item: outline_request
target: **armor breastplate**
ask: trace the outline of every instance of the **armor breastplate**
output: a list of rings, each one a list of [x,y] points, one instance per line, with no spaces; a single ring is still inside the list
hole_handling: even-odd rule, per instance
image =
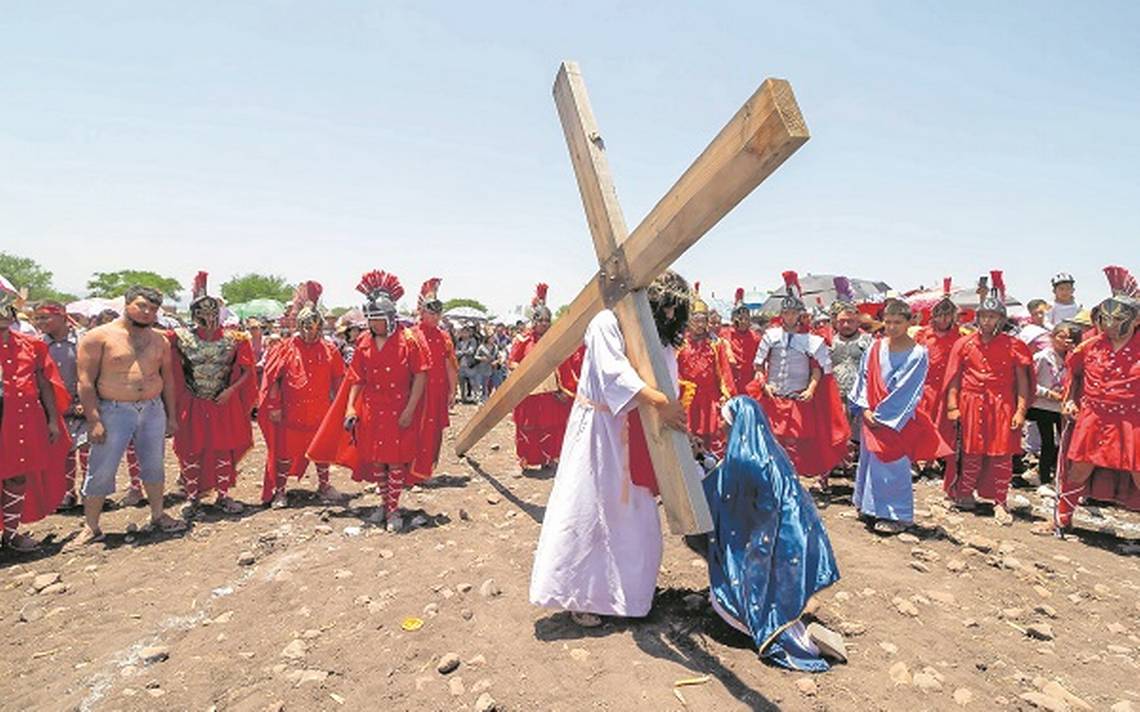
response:
[[[195,397],[213,400],[227,387],[236,349],[235,341],[228,334],[215,341],[202,340],[193,332],[186,330],[178,330],[177,336],[182,357],[182,364],[187,387]]]

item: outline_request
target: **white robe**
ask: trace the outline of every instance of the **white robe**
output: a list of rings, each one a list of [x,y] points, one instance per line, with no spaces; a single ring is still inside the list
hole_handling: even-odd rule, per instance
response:
[[[605,309],[592,320],[585,334],[586,350],[576,399],[569,418],[553,489],[546,509],[532,571],[530,601],[536,605],[580,612],[629,617],[645,617],[651,608],[663,546],[656,500],[648,489],[633,484],[630,478],[627,427],[627,416],[637,405],[634,396],[646,386],[626,358],[624,340],[614,313]]]

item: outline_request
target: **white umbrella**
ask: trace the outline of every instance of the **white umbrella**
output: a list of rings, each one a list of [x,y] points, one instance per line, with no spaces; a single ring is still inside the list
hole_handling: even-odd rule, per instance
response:
[[[77,314],[88,318],[93,317],[106,310],[110,309],[121,315],[124,311],[125,307],[125,302],[123,297],[113,298],[115,299],[92,297],[72,302],[67,305],[66,309],[69,314]]]
[[[450,309],[443,314],[450,319],[468,319],[484,321],[490,319],[489,315],[475,308],[467,306],[461,306]]]

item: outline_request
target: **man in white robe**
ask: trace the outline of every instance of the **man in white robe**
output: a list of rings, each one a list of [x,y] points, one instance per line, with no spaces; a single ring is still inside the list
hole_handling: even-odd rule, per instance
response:
[[[687,418],[682,404],[644,383],[626,358],[624,339],[614,314],[605,309],[591,321],[584,339],[586,349],[576,399],[570,414],[554,484],[542,526],[531,579],[530,600],[536,605],[570,611],[575,621],[588,627],[599,623],[598,615],[644,617],[651,608],[663,547],[657,502],[649,488],[632,483],[629,464],[628,415],[637,407],[656,407],[665,425],[684,431]],[[662,344],[673,347],[682,339],[689,308],[689,286],[676,273],[666,272],[647,290]],[[700,477],[694,460],[690,476]]]

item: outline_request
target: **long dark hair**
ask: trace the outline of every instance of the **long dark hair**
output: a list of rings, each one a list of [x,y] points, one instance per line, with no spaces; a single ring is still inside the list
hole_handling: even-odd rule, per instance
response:
[[[671,270],[667,270],[655,279],[646,290],[659,336],[663,344],[679,348],[683,344],[685,330],[689,321],[691,304],[691,294],[689,286],[683,277]],[[673,313],[671,317],[666,312],[671,306]]]

